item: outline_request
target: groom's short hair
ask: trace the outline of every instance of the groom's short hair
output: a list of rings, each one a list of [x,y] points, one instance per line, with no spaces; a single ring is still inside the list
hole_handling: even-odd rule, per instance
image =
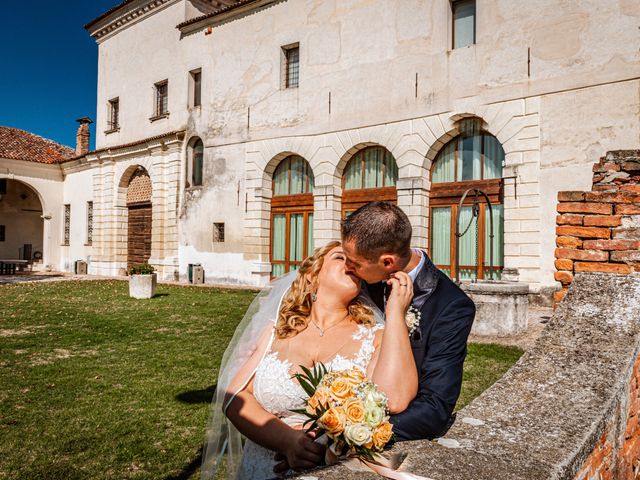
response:
[[[358,254],[368,260],[375,263],[383,253],[393,253],[404,259],[411,255],[411,245],[412,229],[409,219],[401,209],[392,203],[384,201],[373,201],[362,206],[342,221],[341,233],[343,241],[353,241]]]

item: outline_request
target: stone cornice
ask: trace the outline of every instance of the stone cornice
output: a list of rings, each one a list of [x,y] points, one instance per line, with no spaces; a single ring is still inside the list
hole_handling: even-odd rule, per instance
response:
[[[239,0],[238,3],[221,8],[211,13],[188,20],[176,26],[183,35],[191,34],[210,26],[214,27],[229,21],[255,12],[266,7],[285,1],[286,0]]]
[[[118,30],[125,26],[136,22],[150,14],[158,11],[178,1],[179,0],[134,0],[130,2],[124,2],[121,6],[89,23],[84,27],[98,43],[108,37]]]
[[[134,156],[145,156],[172,151],[178,151],[182,148],[182,143],[185,137],[185,130],[179,130],[125,144],[100,149],[90,152],[83,156],[61,164],[64,175],[88,169],[100,164],[107,162],[113,162]]]

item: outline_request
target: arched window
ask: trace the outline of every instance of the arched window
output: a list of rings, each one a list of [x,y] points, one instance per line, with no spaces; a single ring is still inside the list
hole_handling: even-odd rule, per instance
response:
[[[199,186],[203,184],[203,165],[204,147],[203,142],[198,138],[193,144],[191,148],[191,156],[192,184],[194,186]]]
[[[456,250],[455,225],[459,202],[465,191],[470,188],[480,189],[488,195],[492,204],[494,232],[493,248],[494,252],[494,278],[500,278],[504,256],[504,230],[502,169],[504,158],[504,151],[498,140],[490,134],[480,130],[480,119],[467,119],[462,121],[459,128],[462,133],[444,146],[435,158],[431,174],[430,209],[430,256],[437,266],[451,276],[455,275],[456,256],[460,257],[460,279],[476,279],[488,278],[490,259],[490,227],[489,208],[483,199],[477,219],[473,219],[472,207],[474,196],[468,195],[460,212],[460,229],[462,233],[472,220],[469,230],[460,240],[458,253]],[[476,237],[476,224],[479,220],[478,233]],[[479,248],[478,256],[476,244]]]
[[[342,209],[342,216],[344,217],[368,202],[376,200],[382,200],[396,203],[397,199],[396,184],[398,176],[398,170],[396,162],[392,154],[382,146],[373,146],[364,149],[355,154],[345,167],[342,184],[343,188]]]
[[[280,162],[273,175],[273,196],[271,204],[271,240],[270,253],[272,269],[271,277],[278,277],[292,270],[296,270],[304,258],[313,252],[314,247],[313,234],[313,199],[314,177],[312,170],[307,161],[298,155],[290,155]]]

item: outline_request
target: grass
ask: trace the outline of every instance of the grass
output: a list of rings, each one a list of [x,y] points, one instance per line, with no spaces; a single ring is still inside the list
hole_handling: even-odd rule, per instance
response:
[[[0,475],[0,479],[178,479],[196,478],[209,403],[214,389],[219,362],[237,323],[254,296],[254,292],[159,285],[157,298],[141,301],[128,298],[126,281],[95,281],[20,284],[0,286]],[[520,350],[490,345],[470,345],[460,405],[465,404],[501,376],[521,354]]]

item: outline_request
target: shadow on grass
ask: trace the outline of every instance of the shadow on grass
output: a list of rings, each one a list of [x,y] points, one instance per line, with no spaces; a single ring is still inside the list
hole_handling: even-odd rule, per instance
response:
[[[202,462],[203,448],[202,450],[202,446],[198,451],[196,456],[188,465],[184,466],[181,472],[175,475],[168,476],[163,480],[187,480],[191,478],[193,474],[197,471],[200,466]]]
[[[193,390],[180,393],[175,398],[180,401],[184,403],[192,404],[205,403],[210,403],[217,388],[217,384],[216,384],[201,390]]]
[[[156,298],[170,296],[170,294],[166,293],[156,293],[153,298]]]

